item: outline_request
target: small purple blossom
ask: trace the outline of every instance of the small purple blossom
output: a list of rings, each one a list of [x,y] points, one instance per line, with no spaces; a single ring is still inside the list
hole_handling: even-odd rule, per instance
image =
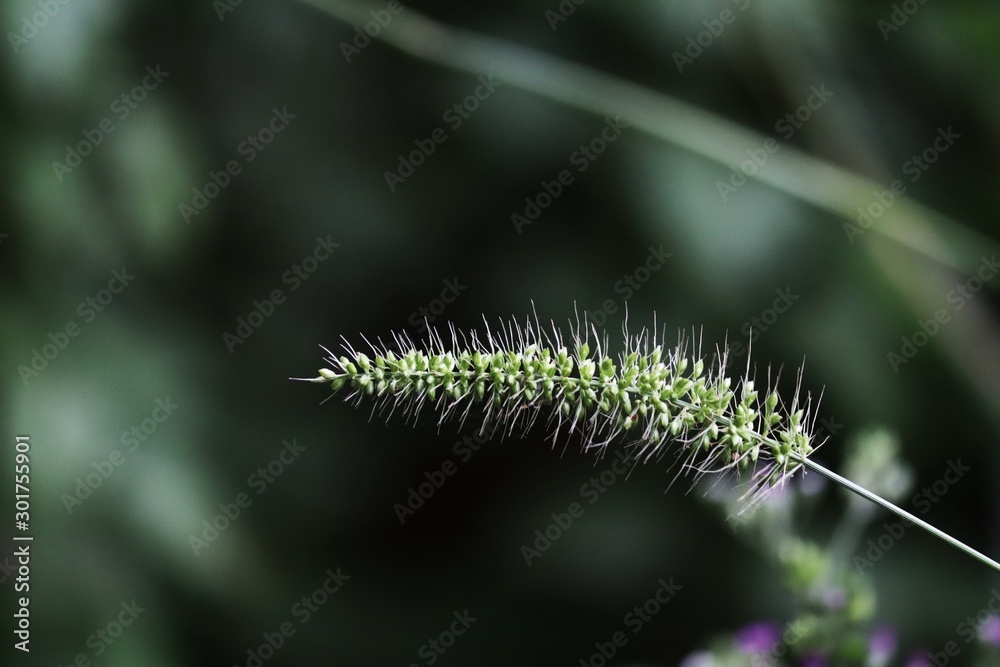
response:
[[[905,664],[904,662],[905,667],[932,667],[932,664],[928,657],[928,651],[925,649],[915,649],[908,654]]]
[[[778,623],[770,621],[765,621],[746,626],[738,632],[735,640],[736,646],[742,652],[750,653],[770,651],[780,640],[780,627]]]
[[[799,662],[799,667],[826,667],[827,663],[827,656],[818,652],[811,652],[802,657],[802,658]]]
[[[983,622],[979,628],[979,639],[985,644],[996,647],[1000,647],[1000,616],[991,615]]]
[[[872,633],[869,643],[869,654],[871,661],[880,664],[886,663],[896,651],[898,640],[895,630],[889,625],[879,627]]]

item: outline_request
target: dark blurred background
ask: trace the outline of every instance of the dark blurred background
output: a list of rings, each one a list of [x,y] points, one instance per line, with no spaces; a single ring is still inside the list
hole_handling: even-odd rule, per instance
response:
[[[1000,103],[997,3],[659,2],[375,3],[47,1],[3,2],[2,98],[4,178],[0,232],[4,436],[2,553],[12,552],[14,436],[31,438],[31,655],[11,650],[14,572],[2,573],[7,665],[206,665],[301,664],[586,664],[664,580],[684,586],[611,660],[671,666],[721,632],[792,613],[779,571],[736,539],[723,514],[682,480],[668,492],[666,465],[641,467],[590,502],[582,485],[611,466],[545,434],[461,443],[478,431],[425,418],[413,428],[330,399],[327,387],[288,381],[315,375],[327,347],[403,332],[421,339],[423,315],[465,329],[531,315],[563,326],[584,310],[616,339],[627,307],[630,325],[700,332],[706,347],[750,342],[759,378],[780,367],[786,397],[804,360],[803,390],[824,396],[818,413],[832,436],[816,458],[836,469],[847,437],[876,424],[898,433],[919,491],[959,459],[970,469],[924,517],[987,553],[997,553],[1000,393],[997,285],[983,259],[995,253]],[[929,536],[911,531],[868,572],[880,597],[876,618],[899,628],[904,645],[940,646],[990,597],[991,571]],[[612,131],[616,109],[642,109],[645,97],[609,96],[603,111],[546,97],[546,87],[574,90],[540,54],[570,60],[695,107]],[[515,45],[522,60],[461,68],[490,55],[434,32],[422,38],[454,59],[451,68],[364,38],[365,22],[335,16],[392,17],[382,35],[406,36],[421,16]],[[521,550],[576,501],[585,511],[529,567]],[[454,472],[402,522],[400,505],[444,466]],[[438,129],[444,138],[401,182],[386,178]],[[843,499],[829,489],[808,533],[822,538]],[[880,199],[891,213],[859,232],[857,211]],[[830,168],[823,179],[794,167],[804,153]],[[593,160],[576,153],[602,134],[615,138]],[[538,196],[565,171],[573,178],[551,202]],[[656,122],[687,139],[683,148],[648,131]],[[947,128],[927,169],[911,165]],[[548,204],[529,225],[511,217],[528,215],[526,199]],[[845,199],[837,185],[853,174],[859,196]],[[815,205],[833,197],[840,211]]]

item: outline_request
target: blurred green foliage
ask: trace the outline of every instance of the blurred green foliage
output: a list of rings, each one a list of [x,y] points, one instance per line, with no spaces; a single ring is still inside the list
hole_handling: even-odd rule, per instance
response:
[[[896,431],[919,490],[958,458],[973,469],[924,518],[989,553],[995,553],[1000,399],[996,278],[960,302],[948,296],[972,276],[949,267],[981,264],[974,239],[994,238],[1000,136],[996,5],[926,2],[885,39],[878,22],[892,17],[893,3],[586,2],[552,28],[546,14],[559,3],[400,5],[398,29],[417,14],[583,64],[728,120],[736,134],[716,133],[711,122],[682,130],[692,146],[721,145],[746,161],[771,137],[779,149],[725,201],[718,186],[743,170],[631,127],[581,170],[573,155],[602,133],[604,117],[504,81],[455,128],[445,115],[483,85],[477,75],[414,58],[374,39],[347,62],[343,47],[365,30],[304,3],[149,2],[12,0],[1,5],[4,192],[0,228],[0,333],[4,358],[2,479],[12,480],[14,435],[32,436],[32,653],[26,657],[5,646],[7,664],[72,664],[78,657],[104,665],[240,664],[286,622],[295,630],[266,664],[431,664],[429,645],[465,610],[477,619],[440,659],[441,664],[577,664],[622,626],[622,617],[671,577],[684,587],[614,660],[670,665],[716,636],[759,618],[789,617],[792,609],[778,569],[738,541],[697,489],[687,495],[658,467],[639,468],[605,492],[530,568],[519,551],[607,465],[536,437],[462,441],[473,434],[427,425],[389,428],[286,378],[311,375],[340,336],[420,334],[421,312],[464,328],[531,311],[563,325],[576,311],[603,312],[611,333],[629,320],[702,333],[705,346],[750,342],[757,372],[807,364],[802,388],[824,396],[820,411],[831,437],[818,457],[836,469],[846,438],[876,422]],[[989,598],[990,572],[931,537],[912,533],[863,576],[878,594],[877,619],[899,628],[901,645],[939,650]],[[872,229],[852,239],[844,218],[787,193],[796,189],[822,194],[838,183],[789,168],[793,149],[888,188],[902,178],[896,241]],[[402,525],[394,509],[448,460],[458,469]],[[566,169],[574,179],[520,234],[511,219]],[[788,140],[776,126],[821,84],[834,93]],[[392,192],[384,176],[438,129],[447,136]],[[949,126],[962,136],[915,180],[902,170]],[[132,602],[144,610],[110,645],[97,636]],[[828,491],[810,530],[824,536],[844,501]],[[895,372],[887,358],[907,343],[925,342]],[[674,63],[690,40],[706,42],[682,73]],[[201,550],[191,540],[208,536],[236,507],[240,514]],[[638,271],[660,246],[672,256],[656,271]],[[338,569],[349,577],[334,594],[315,595]],[[430,47],[455,46],[446,32],[415,35]],[[958,223],[906,216],[920,203]],[[910,250],[909,240],[933,248],[950,266]],[[539,79],[535,88],[567,89],[574,81]],[[710,24],[728,10],[735,19],[715,36]],[[13,578],[5,569],[1,586],[13,610]],[[325,602],[301,622],[302,598]],[[0,531],[5,556],[15,527],[8,519]],[[860,209],[878,201],[881,189],[853,203]],[[340,244],[322,262],[321,242]],[[796,297],[779,313],[781,291]],[[360,12],[389,10],[377,1]]]

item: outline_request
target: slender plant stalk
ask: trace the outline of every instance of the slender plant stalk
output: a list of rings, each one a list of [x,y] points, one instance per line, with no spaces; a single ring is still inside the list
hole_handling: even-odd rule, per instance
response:
[[[771,383],[759,391],[747,371],[736,387],[726,374],[727,360],[725,350],[706,363],[699,346],[683,336],[672,350],[646,328],[631,336],[624,326],[625,349],[614,359],[606,353],[609,341],[586,323],[572,327],[568,341],[556,326],[544,330],[536,321],[503,324],[495,331],[460,333],[451,326],[448,343],[430,326],[428,341],[421,349],[405,334],[394,334],[394,346],[367,341],[371,354],[357,351],[344,339],[344,354],[338,357],[327,350],[329,367],[319,370],[318,377],[292,379],[330,384],[333,393],[349,390],[345,399],[358,405],[370,397],[375,409],[392,414],[398,409],[408,421],[415,422],[425,407],[437,411],[439,424],[457,418],[463,425],[475,408],[482,419],[482,431],[507,433],[530,430],[540,419],[550,428],[553,445],[563,431],[580,438],[583,450],[601,453],[622,434],[628,438],[636,461],[649,462],[670,454],[679,468],[676,476],[689,473],[696,481],[704,475],[732,472],[749,475],[748,489],[740,500],[750,509],[802,467],[817,472],[870,501],[893,512],[1000,571],[1000,564],[870,491],[814,462],[809,456],[823,443],[816,441],[810,396],[800,401],[801,375],[790,405],[785,405]]]
[[[634,128],[729,168],[746,160],[745,150],[761,146],[769,138],[720,116],[670,96],[608,74],[525,46],[439,23],[408,6],[374,37],[412,56],[448,67],[477,74],[492,73],[504,83],[600,116],[620,116]],[[869,231],[966,275],[974,274],[983,254],[1000,253],[1000,243],[908,197],[898,199]],[[869,202],[874,192],[884,190],[884,185],[832,163],[810,155],[790,145],[782,145],[781,157],[749,176],[795,198],[832,214],[842,221],[856,226],[858,205]],[[301,0],[335,18],[352,25],[362,25],[371,20],[369,4],[345,0]]]
[[[809,459],[805,458],[799,460],[806,467],[824,476],[854,493],[884,508],[917,525],[925,530],[995,569],[1000,571],[1000,563],[972,548],[930,524],[861,486]]]

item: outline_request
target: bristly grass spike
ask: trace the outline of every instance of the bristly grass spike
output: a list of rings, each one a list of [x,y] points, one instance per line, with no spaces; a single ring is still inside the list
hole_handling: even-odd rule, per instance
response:
[[[609,340],[584,319],[571,324],[568,336],[552,323],[550,330],[542,328],[536,315],[521,325],[512,320],[492,329],[484,316],[485,332],[460,332],[450,324],[447,341],[436,328],[428,326],[427,340],[419,348],[406,333],[393,333],[393,346],[364,339],[372,355],[357,351],[345,338],[341,357],[327,351],[327,365],[316,378],[298,378],[315,382],[329,382],[334,393],[348,389],[345,399],[358,405],[370,396],[374,413],[401,410],[406,421],[413,422],[428,405],[437,410],[439,425],[457,416],[463,426],[476,404],[483,406],[482,432],[492,425],[508,435],[529,430],[541,419],[551,431],[553,447],[562,434],[581,439],[581,449],[602,455],[613,442],[625,434],[637,460],[650,463],[672,452],[679,467],[674,479],[686,473],[698,478],[733,471],[750,473],[748,500],[785,481],[820,444],[813,440],[809,398],[799,409],[798,387],[789,411],[770,384],[764,389],[765,399],[760,405],[748,362],[746,375],[735,384],[725,373],[727,353],[718,349],[713,360],[703,359],[701,337],[679,335],[676,346],[665,344],[665,334],[645,329],[629,335],[627,319],[623,325],[624,349],[615,359],[609,353]]]
[[[1000,564],[873,493],[818,464],[810,457],[822,443],[815,440],[815,415],[810,394],[800,403],[802,376],[800,368],[790,405],[786,407],[769,378],[762,391],[751,378],[749,354],[746,372],[736,385],[726,376],[727,354],[725,347],[708,362],[702,357],[702,344],[680,335],[672,349],[665,345],[665,332],[656,337],[655,317],[652,334],[646,328],[631,336],[623,323],[624,350],[615,361],[608,353],[608,339],[585,320],[570,324],[569,344],[553,322],[551,332],[541,327],[536,314],[521,327],[513,320],[492,332],[484,316],[485,338],[474,330],[467,334],[450,325],[448,343],[429,325],[427,341],[419,349],[405,332],[393,334],[393,346],[364,339],[372,354],[359,352],[343,338],[344,355],[338,356],[326,349],[328,367],[319,370],[318,377],[292,379],[331,384],[332,395],[348,388],[347,400],[359,405],[368,397],[375,401],[371,412],[402,410],[405,421],[414,422],[427,404],[439,411],[438,426],[458,415],[463,427],[475,404],[485,408],[481,430],[509,435],[530,429],[542,418],[550,430],[553,447],[563,432],[580,438],[582,450],[603,454],[613,441],[624,435],[638,462],[657,461],[671,451],[679,468],[671,483],[684,473],[693,475],[692,487],[702,476],[727,473],[750,474],[740,513],[762,501],[770,489],[781,485],[800,468],[808,468],[912,522],[1000,572]]]

